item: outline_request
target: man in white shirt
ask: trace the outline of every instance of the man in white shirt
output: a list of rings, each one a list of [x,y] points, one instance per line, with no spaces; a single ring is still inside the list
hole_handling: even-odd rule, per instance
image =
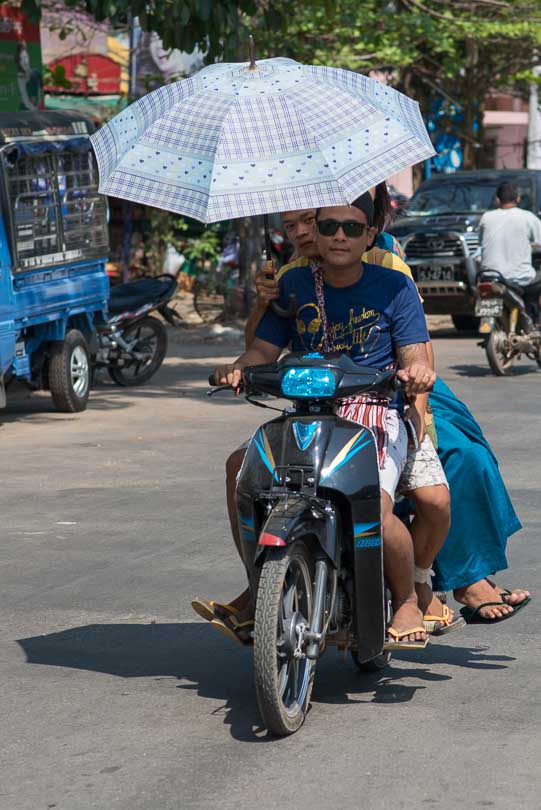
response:
[[[537,280],[535,270],[532,265],[532,245],[541,246],[541,221],[532,213],[518,207],[520,199],[516,187],[511,182],[504,182],[497,188],[497,198],[498,208],[487,212],[482,217],[480,223],[481,264],[483,270],[496,270],[508,281],[525,287]]]

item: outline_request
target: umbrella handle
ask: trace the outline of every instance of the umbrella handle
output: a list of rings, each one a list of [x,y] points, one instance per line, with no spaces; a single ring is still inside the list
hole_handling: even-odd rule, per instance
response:
[[[292,318],[297,313],[297,302],[295,294],[293,292],[289,297],[287,308],[283,308],[275,301],[270,302],[270,307],[273,312],[280,317],[288,319]],[[265,262],[272,262],[272,243],[270,233],[268,215],[264,213],[263,217],[264,227],[264,239],[265,243],[264,258]]]

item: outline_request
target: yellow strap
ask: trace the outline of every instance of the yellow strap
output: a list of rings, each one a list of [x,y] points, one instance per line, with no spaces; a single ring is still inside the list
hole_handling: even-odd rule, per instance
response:
[[[417,626],[402,632],[398,632],[391,627],[388,628],[388,634],[398,641],[402,639],[406,636],[413,634],[417,632],[421,633],[426,634],[426,630],[424,626]]]
[[[424,615],[423,618],[424,621],[436,621],[448,624],[449,623],[450,615],[449,607],[446,604],[442,605],[443,609],[443,615],[439,616],[427,614]]]

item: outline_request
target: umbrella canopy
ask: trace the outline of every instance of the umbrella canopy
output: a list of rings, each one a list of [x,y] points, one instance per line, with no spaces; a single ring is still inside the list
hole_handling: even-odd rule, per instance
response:
[[[417,103],[395,90],[365,76],[336,68],[302,65],[291,59],[275,58],[248,64],[215,64],[205,68],[191,78],[163,86],[126,108],[91,138],[100,171],[100,192],[153,206],[208,222],[279,211],[347,204],[368,189],[398,171],[434,154]]]

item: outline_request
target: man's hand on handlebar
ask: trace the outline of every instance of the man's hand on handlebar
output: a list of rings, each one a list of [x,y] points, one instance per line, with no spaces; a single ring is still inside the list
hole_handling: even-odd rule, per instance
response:
[[[237,395],[241,393],[242,387],[242,373],[243,367],[236,364],[227,364],[227,365],[216,367],[213,374],[213,381],[215,385],[230,385]]]
[[[405,383],[405,389],[407,394],[412,395],[422,394],[428,392],[434,385],[436,378],[435,372],[429,367],[421,363],[413,363],[406,368],[400,369],[397,373],[397,377]]]

